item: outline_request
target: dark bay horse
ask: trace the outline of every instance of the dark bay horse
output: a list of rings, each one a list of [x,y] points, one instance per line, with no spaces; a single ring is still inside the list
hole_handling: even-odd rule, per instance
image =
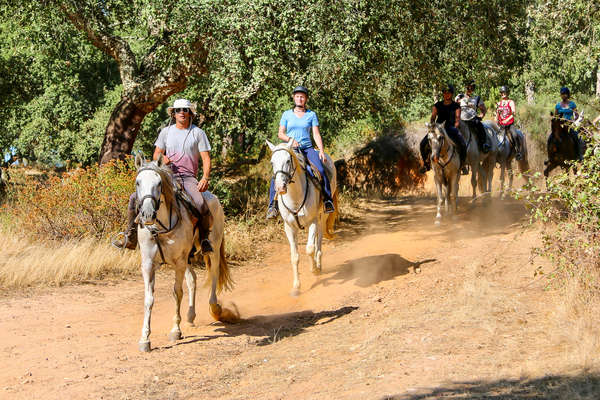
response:
[[[544,162],[545,167],[544,174],[546,178],[555,167],[560,167],[566,170],[570,167],[567,161],[578,160],[578,154],[584,154],[585,149],[581,149],[580,153],[577,152],[579,146],[582,146],[569,131],[573,122],[563,119],[562,113],[555,115],[551,112],[551,132],[548,138],[547,145],[548,160]]]

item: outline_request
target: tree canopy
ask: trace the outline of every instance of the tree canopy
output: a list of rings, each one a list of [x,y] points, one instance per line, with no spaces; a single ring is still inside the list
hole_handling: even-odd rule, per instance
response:
[[[337,1],[191,0],[184,2],[148,0],[108,1],[85,0],[73,1],[46,0],[42,2],[0,3],[2,17],[0,47],[0,117],[7,132],[0,137],[0,147],[7,151],[17,151],[30,158],[48,162],[67,159],[86,164],[125,156],[135,147],[150,150],[158,128],[166,118],[166,102],[184,96],[197,103],[217,156],[233,160],[257,152],[264,139],[275,134],[281,112],[290,106],[290,89],[302,83],[312,91],[308,105],[319,113],[325,141],[329,144],[356,121],[368,120],[375,130],[397,125],[406,118],[406,107],[432,99],[441,83],[449,81],[461,85],[474,78],[483,91],[509,82],[520,87],[530,80],[540,87],[549,87],[556,82],[573,85],[580,90],[593,91],[598,63],[598,5],[583,1],[466,0],[457,5],[438,0],[341,0]]]

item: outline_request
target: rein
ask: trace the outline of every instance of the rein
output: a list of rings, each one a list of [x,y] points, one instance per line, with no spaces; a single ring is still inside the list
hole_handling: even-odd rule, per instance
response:
[[[299,222],[298,214],[305,204],[307,199],[309,186],[309,180],[307,172],[305,175],[305,185],[304,196],[303,200],[301,204],[296,211],[293,210],[284,203],[283,195],[281,198],[281,202],[287,211],[291,213],[294,217],[297,224],[299,228],[303,230],[304,226]],[[294,169],[291,174],[288,172],[283,170],[279,170],[274,173],[273,177],[276,178],[277,174],[281,173],[289,179],[288,183],[293,183],[294,181],[292,179],[295,174],[298,167],[294,164]],[[289,151],[285,149],[276,149],[273,153],[280,151],[285,151],[289,153]]]

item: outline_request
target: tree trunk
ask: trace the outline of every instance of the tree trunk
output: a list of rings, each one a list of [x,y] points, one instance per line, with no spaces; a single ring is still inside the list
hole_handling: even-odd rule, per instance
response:
[[[131,99],[124,96],[115,108],[112,113],[106,129],[104,139],[99,156],[99,163],[103,164],[113,159],[118,159],[123,160],[125,156],[131,153],[136,137],[142,122],[147,112],[138,108]]]
[[[600,58],[598,61],[597,71],[596,84],[596,95],[599,99],[600,97]]]
[[[531,81],[527,81],[525,85],[525,89],[527,101],[528,104],[531,105],[535,103],[535,84]]]

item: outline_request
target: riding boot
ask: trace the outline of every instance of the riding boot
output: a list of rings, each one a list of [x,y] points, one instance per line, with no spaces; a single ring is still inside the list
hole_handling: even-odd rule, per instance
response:
[[[468,167],[466,163],[466,148],[460,145],[457,145],[459,153],[460,165],[460,171],[462,175],[468,175],[469,172]]]
[[[112,242],[113,246],[121,249],[126,248],[126,249],[135,250],[137,246],[137,226],[136,219],[137,215],[135,209],[128,209],[128,226],[126,231],[119,234],[119,235],[123,235],[123,241],[115,240]]]
[[[208,212],[200,218],[197,224],[199,231],[199,236],[202,254],[207,255],[214,251],[211,243],[209,237],[211,230],[210,231],[213,221],[212,213]]]
[[[425,161],[424,161],[422,166],[420,167],[418,171],[421,174],[425,174],[427,171],[431,170],[431,165],[429,161],[429,160]]]
[[[487,137],[484,126],[482,124],[480,120],[476,120],[475,124],[476,126],[476,130],[478,137],[478,141],[480,145],[480,151],[484,153],[488,153],[491,149],[491,147],[487,141]]]

